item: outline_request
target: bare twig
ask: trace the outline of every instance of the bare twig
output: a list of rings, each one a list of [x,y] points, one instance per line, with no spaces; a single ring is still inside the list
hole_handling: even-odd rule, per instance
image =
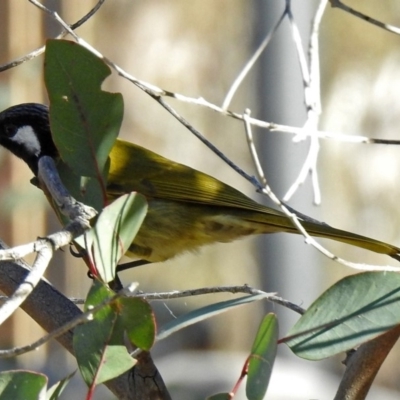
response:
[[[234,293],[232,294],[243,293],[255,295],[263,294],[266,300],[279,304],[300,314],[304,314],[305,310],[299,306],[289,301],[275,295],[275,293],[267,293],[263,291],[247,285],[242,285],[240,286],[227,286],[209,287],[179,291],[150,293],[137,293],[133,296],[136,297],[143,298],[147,300],[163,300],[163,301],[172,299],[186,297],[209,294],[226,293]]]
[[[97,212],[95,209],[77,201],[75,198],[73,198],[65,187],[59,176],[55,162],[50,156],[43,156],[39,159],[38,172],[39,180],[44,183],[47,189],[60,210],[64,214],[72,221],[80,221],[84,227],[90,228],[89,220],[96,216]]]
[[[90,310],[79,315],[67,323],[52,331],[38,340],[28,345],[20,347],[16,347],[6,350],[0,350],[0,358],[6,358],[16,356],[35,350],[52,339],[54,339],[62,335],[76,327],[76,326],[93,319],[93,315],[104,308],[104,307],[113,303],[120,298],[133,295],[138,285],[137,283],[132,283],[110,298],[103,301]]]
[[[0,72],[13,68],[25,62],[35,58],[40,55],[45,51],[45,45],[39,48],[34,50],[22,57],[14,60],[6,64],[0,65]],[[75,23],[69,26],[72,30],[76,29],[82,25],[96,13],[101,6],[106,0],[99,0],[97,3],[88,13]],[[66,30],[62,31],[55,39],[62,39],[70,33]]]
[[[60,231],[31,243],[0,251],[0,260],[20,259],[26,255],[35,252],[37,253],[36,259],[30,272],[12,296],[9,297],[0,308],[0,324],[6,320],[21,304],[31,293],[43,276],[47,268],[55,250],[70,243],[75,238],[81,235],[86,229],[90,228],[89,220],[96,214],[95,210],[78,202],[67,192],[60,179],[54,162],[51,158],[46,156],[39,159],[38,177],[45,185],[62,211],[73,221]]]
[[[270,42],[286,15],[287,10],[286,7],[278,21],[267,35],[259,46],[256,50],[253,55],[247,62],[237,77],[232,84],[224,100],[222,105],[222,109],[226,111],[231,103],[233,97],[240,85],[263,52]]]
[[[317,9],[313,22],[309,48],[309,54],[310,72],[308,69],[304,51],[301,42],[301,38],[298,29],[291,12],[288,13],[292,28],[294,42],[295,42],[304,83],[304,95],[307,111],[307,119],[303,128],[303,133],[296,135],[293,140],[296,142],[303,140],[307,137],[304,132],[315,132],[318,126],[321,109],[320,90],[319,49],[319,29],[324,9],[326,8],[327,0],[322,0]],[[314,204],[320,204],[321,198],[317,169],[317,162],[320,148],[319,143],[319,138],[315,135],[311,133],[309,150],[298,176],[289,189],[283,198],[287,202],[305,181],[310,173],[314,196]]]
[[[380,21],[358,11],[344,4],[339,0],[329,0],[331,4],[332,7],[336,7],[341,9],[363,20],[387,31],[396,34],[400,35],[400,28],[397,27],[389,24],[384,23]]]
[[[243,115],[244,119],[245,130],[247,142],[249,147],[250,154],[256,169],[258,177],[264,188],[267,184],[267,180],[260,162],[256,148],[254,143],[251,125],[249,122],[251,111],[248,109],[246,109]]]

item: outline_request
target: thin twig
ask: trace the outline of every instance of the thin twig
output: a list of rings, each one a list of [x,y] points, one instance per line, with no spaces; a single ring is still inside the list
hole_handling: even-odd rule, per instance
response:
[[[223,102],[222,107],[223,110],[227,110],[231,102],[233,97],[240,85],[256,62],[265,49],[268,45],[278,29],[282,22],[285,17],[287,11],[286,8],[277,22],[261,43],[252,56],[245,65],[237,77],[232,84]]]
[[[307,137],[303,132],[316,131],[318,126],[321,110],[320,87],[319,54],[319,28],[324,10],[326,6],[327,0],[322,0],[317,8],[313,21],[309,47],[309,55],[310,71],[308,71],[307,63],[304,50],[302,46],[300,34],[290,9],[289,8],[288,17],[292,27],[293,37],[297,51],[299,62],[304,84],[304,96],[307,112],[307,119],[304,125],[302,134],[297,135],[293,139],[294,142],[299,142]],[[321,193],[318,178],[317,162],[320,148],[319,142],[319,138],[311,134],[309,150],[302,167],[297,177],[283,198],[285,202],[288,201],[305,181],[310,173],[314,196],[314,204],[320,204],[321,200]]]
[[[6,350],[0,350],[0,358],[5,358],[17,356],[37,349],[42,345],[74,328],[78,325],[93,319],[94,314],[103,309],[104,307],[113,303],[121,297],[132,296],[138,285],[137,283],[132,283],[110,298],[103,301],[88,311],[81,314],[62,326],[45,335],[38,340],[28,345],[20,347],[16,347]]]
[[[261,294],[265,295],[267,300],[281,305],[297,313],[302,314],[306,311],[303,308],[289,301],[275,295],[275,293],[267,293],[263,291],[247,285],[241,285],[239,286],[234,286],[208,287],[188,290],[178,291],[150,293],[137,293],[133,296],[136,297],[143,298],[147,300],[163,300],[163,301],[172,299],[200,295],[222,293],[231,293],[235,294],[239,293],[243,293],[255,295]]]
[[[0,72],[13,68],[25,62],[35,58],[40,55],[45,51],[45,45],[39,48],[32,51],[24,56],[2,65],[0,65]],[[80,20],[69,26],[72,30],[76,29],[82,25],[94,15],[105,1],[106,0],[99,0],[95,6],[84,16]],[[55,37],[57,39],[62,39],[70,33],[66,30],[65,30]]]
[[[18,287],[16,291],[0,306],[0,325],[14,313],[30,294],[40,281],[42,279],[45,272],[53,255],[54,250],[50,242],[49,245],[43,248],[38,252],[31,270],[22,283]]]
[[[344,4],[339,0],[330,0],[331,5],[334,9],[336,7],[341,9],[363,20],[387,31],[398,35],[400,34],[400,28],[397,27],[380,21],[358,11]]]
[[[6,320],[21,304],[30,294],[42,278],[53,256],[54,251],[61,247],[69,244],[72,240],[80,235],[90,228],[89,219],[95,215],[95,211],[90,207],[88,207],[78,202],[67,192],[60,179],[54,162],[51,158],[46,156],[39,159],[38,172],[38,177],[40,181],[44,183],[63,212],[70,217],[71,222],[65,228],[58,232],[31,243],[0,251],[0,260],[15,260],[20,259],[26,255],[36,251],[37,255],[31,271],[12,296],[10,296],[0,308],[0,324]]]
[[[264,188],[267,184],[267,180],[264,172],[254,143],[251,125],[249,122],[250,115],[251,113],[250,109],[246,109],[243,115],[244,119],[245,131],[247,141],[249,148],[250,153],[258,175],[258,177]]]

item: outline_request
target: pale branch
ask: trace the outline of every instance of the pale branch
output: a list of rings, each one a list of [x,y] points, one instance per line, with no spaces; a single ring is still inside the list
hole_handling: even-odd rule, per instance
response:
[[[0,308],[0,324],[4,322],[26,299],[42,278],[56,250],[72,242],[74,238],[78,237],[91,227],[89,221],[96,214],[95,210],[76,201],[68,192],[62,183],[58,174],[54,161],[50,157],[46,156],[39,159],[38,178],[46,187],[56,203],[64,214],[68,216],[71,222],[60,231],[30,243],[12,248],[0,251],[0,260],[15,260],[20,259],[26,255],[32,253],[37,253],[35,261],[30,272],[18,288],[4,303]]]
[[[235,294],[242,293],[254,295],[263,294],[266,300],[283,306],[297,313],[302,314],[306,311],[303,308],[287,300],[277,296],[275,293],[268,293],[252,287],[248,285],[241,285],[239,286],[226,286],[208,287],[184,290],[180,291],[176,290],[168,292],[144,293],[135,293],[132,297],[142,298],[154,301],[162,301],[185,297],[189,297],[194,296],[210,294],[229,293]]]
[[[277,197],[268,184],[263,171],[262,170],[257,151],[254,145],[252,145],[252,138],[251,125],[247,122],[250,115],[247,109],[244,114],[245,116],[245,130],[250,152],[257,170],[259,177],[263,183],[263,188],[260,192],[266,195],[281,209],[283,213],[289,217],[296,228],[304,237],[306,243],[312,246],[324,255],[330,259],[348,267],[359,270],[376,271],[400,271],[400,267],[384,266],[377,266],[365,264],[355,263],[345,260],[335,255],[318,243],[315,239],[311,237],[301,223],[298,216],[287,207],[286,204]]]
[[[53,249],[51,245],[49,246],[45,246],[38,251],[36,258],[33,264],[32,268],[18,287],[7,299],[0,307],[0,325],[14,313],[27,298],[43,277],[46,270],[53,255]],[[2,248],[6,247],[4,243],[0,241]]]
[[[226,95],[222,105],[222,110],[227,111],[228,108],[234,96],[240,85],[248,74],[254,65],[266,48],[275,34],[285,17],[287,12],[286,7],[278,21],[266,36],[254,53],[250,59],[249,59],[232,84]]]
[[[356,17],[385,30],[392,33],[399,35],[400,33],[400,28],[380,21],[371,17],[352,8],[346,5],[339,0],[329,0],[331,4],[332,8],[339,8],[346,12],[350,13]]]
[[[93,208],[77,201],[74,197],[72,197],[64,185],[59,176],[55,162],[50,156],[42,156],[39,160],[38,170],[39,174],[38,176],[39,181],[43,182],[61,212],[72,221],[80,221],[83,228],[89,228],[91,219],[96,216],[97,211]]]
[[[76,327],[76,326],[86,322],[92,320],[94,315],[99,311],[118,300],[119,298],[133,295],[138,285],[137,283],[131,283],[113,296],[103,301],[90,309],[90,310],[76,316],[76,317],[32,343],[23,346],[5,350],[0,350],[0,358],[7,358],[16,356],[35,350],[52,339],[55,339]],[[20,285],[16,292],[20,289],[21,285]]]
[[[250,109],[246,109],[243,115],[244,117],[244,123],[246,138],[248,145],[250,154],[252,158],[259,180],[264,188],[267,184],[267,180],[259,159],[256,147],[254,143],[251,125],[249,122],[250,115],[251,113]]]
[[[307,119],[303,127],[303,132],[313,132],[317,130],[321,111],[320,84],[319,57],[319,48],[318,44],[319,36],[319,27],[323,13],[325,9],[327,0],[322,0],[317,8],[313,21],[309,47],[309,66],[308,66],[299,31],[290,8],[290,2],[287,2],[288,12],[288,17],[291,24],[293,38],[296,47],[302,75],[304,87],[304,97],[307,113]],[[317,164],[320,146],[319,145],[319,138],[314,135],[307,135],[300,133],[293,138],[294,143],[304,140],[308,137],[310,138],[310,144],[308,153],[297,177],[282,199],[287,202],[304,183],[310,173],[314,196],[314,204],[321,204],[321,193],[318,179]]]
[[[21,305],[22,309],[47,332],[51,332],[61,327],[82,314],[81,310],[62,294],[55,289],[52,285],[42,278],[39,283],[28,298]],[[146,365],[139,360],[134,369],[116,378],[106,382],[104,385],[108,387],[119,400],[137,400],[145,398],[156,399],[157,397],[147,397],[146,388],[138,387],[136,381]],[[10,297],[29,273],[29,266],[22,260],[16,261],[4,261],[0,262],[0,290]],[[73,344],[73,334],[72,330],[68,330],[55,338],[64,348],[74,355]],[[147,381],[148,386],[153,390],[155,386],[149,383],[153,380],[160,391],[166,390],[161,378],[157,375],[153,379],[148,376]],[[163,394],[159,399],[169,399],[168,395]],[[3,246],[0,241],[0,248]],[[153,375],[157,374],[156,370]]]

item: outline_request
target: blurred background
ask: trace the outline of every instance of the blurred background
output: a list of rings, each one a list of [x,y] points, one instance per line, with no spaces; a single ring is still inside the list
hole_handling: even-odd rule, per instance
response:
[[[282,15],[286,1],[266,0],[200,0],[167,2],[159,0],[121,0],[105,2],[96,15],[76,31],[98,50],[135,77],[167,90],[195,98],[201,97],[220,106],[236,76]],[[364,135],[369,137],[399,139],[400,101],[398,91],[400,76],[400,37],[328,5],[320,29],[320,54],[322,109],[320,129],[338,133]],[[355,272],[324,258],[299,237],[280,234],[207,247],[196,254],[188,254],[168,262],[143,267],[121,274],[122,282],[138,281],[142,291],[165,291],[214,286],[247,284],[279,295],[305,308],[339,278]],[[400,168],[400,149],[394,146],[350,144],[332,140],[322,140],[318,168],[323,203],[318,207],[313,204],[313,189],[308,178],[289,202],[292,207],[334,226],[399,245],[400,235],[397,220],[399,216],[396,191]],[[237,379],[263,315],[270,310],[278,314],[281,338],[299,317],[292,312],[270,303],[258,303],[234,310],[182,331],[155,347],[153,355],[174,399],[200,399],[219,390],[230,391]],[[125,115],[121,136],[178,161],[213,175],[261,202],[269,202],[255,193],[254,188],[219,159],[152,99],[135,86],[113,73],[103,86],[105,90],[123,93],[125,103]],[[301,127],[306,121],[303,83],[290,23],[286,18],[234,97],[228,109],[240,113],[249,108],[253,117],[266,121]],[[24,164],[0,149],[0,237],[10,245],[22,244],[56,230],[59,226],[41,193],[29,183],[32,174]],[[340,357],[317,363],[297,359],[287,348],[280,345],[278,362],[271,380],[270,399],[333,398],[343,370]],[[55,37],[61,30],[56,23],[26,0],[2,0],[0,4],[0,64],[6,64],[45,44],[46,38]],[[167,102],[239,166],[251,174],[255,174],[245,139],[243,123],[202,107],[167,98]],[[282,198],[296,178],[307,155],[309,140],[293,144],[293,135],[253,128],[267,178],[273,190]],[[43,55],[0,73],[0,109],[23,102],[47,102],[43,78]],[[0,363],[1,370],[22,367],[46,372],[53,383],[77,367],[75,361],[55,342],[35,352]],[[66,251],[57,253],[46,276],[57,288],[68,296],[84,298],[90,285],[84,264]],[[5,348],[27,344],[43,335],[41,328],[22,312],[18,313],[0,328],[0,347]],[[158,325],[192,309],[232,297],[221,294],[153,304],[158,316]],[[366,14],[394,25],[400,25],[400,6],[397,1],[347,1]],[[69,23],[77,21],[95,5],[95,1],[48,1],[43,2]],[[311,25],[318,1],[292,3],[294,20],[300,30],[304,49],[308,49]],[[334,254],[353,261],[384,265],[391,262],[389,258],[335,243],[323,242]],[[398,394],[400,387],[396,369],[391,366],[399,349],[395,349],[383,366],[376,382]],[[77,376],[64,398],[82,398],[85,389]],[[112,398],[108,391],[98,390],[98,398]],[[378,391],[369,396],[376,399]]]

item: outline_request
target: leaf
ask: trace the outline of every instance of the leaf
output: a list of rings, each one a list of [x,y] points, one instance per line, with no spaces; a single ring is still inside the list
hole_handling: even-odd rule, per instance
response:
[[[101,383],[120,375],[133,367],[136,361],[129,355],[124,344],[122,327],[118,320],[118,312],[110,305],[108,305],[94,315],[93,320],[76,327],[74,331],[73,344],[75,353],[82,376],[86,383],[90,386]],[[88,295],[85,305],[85,310],[87,310],[112,296],[112,292],[98,281],[95,281]]]
[[[280,340],[286,342],[293,352],[300,357],[312,360],[319,360],[350,349],[376,337],[400,323],[400,274],[393,272],[366,272],[344,278],[331,287],[316,300],[289,332],[287,337]]]
[[[51,103],[51,126],[57,148],[62,150],[62,158],[70,166],[78,166],[79,170],[74,170],[81,176],[98,177],[98,171],[104,168],[108,156],[118,134],[123,115],[123,100],[121,94],[102,91],[101,85],[105,78],[111,74],[111,70],[102,60],[85,48],[74,42],[63,40],[48,40],[46,45],[45,62],[45,80]]]
[[[98,218],[94,227],[90,231],[85,233],[85,237],[81,236],[75,240],[83,247],[87,247],[89,255],[98,272],[101,279],[105,282],[111,282],[115,277],[115,273],[117,264],[128,249],[137,233],[138,232],[147,212],[147,204],[146,199],[142,195],[135,193],[130,193],[120,197],[102,211]]]
[[[150,349],[154,343],[156,327],[155,324],[154,314],[148,302],[142,299],[129,297],[125,298],[118,299],[120,317],[121,321],[129,339],[134,345],[144,350],[150,350]]]
[[[106,177],[108,172],[107,159],[118,135],[123,116],[123,100],[121,94],[102,91],[101,85],[105,78],[111,74],[110,68],[99,58],[85,48],[74,42],[62,40],[48,40],[46,45],[45,60],[45,81],[50,101],[50,122],[53,139],[62,159],[75,174],[84,191],[87,185],[87,179],[82,181],[81,177],[93,178],[102,189],[103,196],[99,198],[105,203],[105,195]],[[97,209],[103,208],[96,204]]]
[[[184,328],[201,321],[226,311],[234,307],[261,300],[266,298],[266,294],[261,294],[257,295],[253,295],[245,296],[240,298],[217,303],[212,304],[197,310],[192,311],[177,318],[161,327],[157,335],[156,340],[159,341]]]
[[[26,371],[9,371],[0,373],[0,400],[20,399],[29,400],[46,400],[46,391],[48,379],[45,375]]]
[[[252,347],[251,354],[248,361],[248,375],[246,387],[246,395],[249,400],[260,400],[264,399],[272,372],[272,369],[276,356],[278,336],[278,321],[275,315],[271,313],[265,317],[261,323]]]

